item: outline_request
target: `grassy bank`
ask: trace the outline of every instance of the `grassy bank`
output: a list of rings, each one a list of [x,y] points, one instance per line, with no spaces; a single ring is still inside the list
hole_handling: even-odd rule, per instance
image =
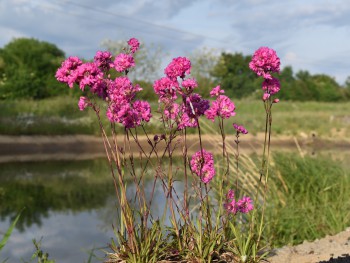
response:
[[[273,246],[294,245],[302,243],[305,240],[313,241],[326,235],[332,235],[340,232],[350,225],[350,202],[349,198],[350,192],[350,173],[344,169],[335,161],[326,156],[319,156],[317,159],[312,157],[301,157],[295,154],[275,154],[273,159],[272,174],[270,182],[269,203],[266,216],[265,236]]]
[[[92,110],[82,112],[78,110],[77,99],[66,96],[47,99],[38,101],[28,100],[0,101],[0,134],[7,135],[66,135],[79,134],[98,135],[99,131],[95,115]],[[286,135],[299,135],[304,134],[309,135],[312,133],[325,137],[345,137],[350,136],[350,117],[348,113],[350,106],[350,102],[345,103],[303,102],[294,102],[282,101],[276,104],[273,117],[273,130],[275,134]],[[263,104],[256,101],[246,100],[235,100],[236,110],[237,114],[231,121],[244,124],[251,133],[264,130],[264,115]],[[155,117],[147,126],[150,132],[158,133],[161,132],[159,123]],[[228,133],[233,132],[231,122],[226,122],[226,130]],[[157,105],[153,104],[153,112],[155,112]],[[209,124],[212,122],[202,119],[202,120]],[[104,124],[108,125],[107,120]]]

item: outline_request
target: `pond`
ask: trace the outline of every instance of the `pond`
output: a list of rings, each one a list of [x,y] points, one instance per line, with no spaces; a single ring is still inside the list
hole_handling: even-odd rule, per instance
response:
[[[63,161],[54,160],[15,162],[8,162],[0,163],[0,231],[1,237],[19,211],[24,208],[19,221],[8,242],[0,255],[0,261],[9,258],[8,262],[32,262],[31,257],[35,250],[32,240],[41,241],[42,250],[49,253],[49,258],[61,262],[87,262],[92,249],[95,256],[91,262],[101,262],[104,255],[101,249],[108,249],[111,238],[115,238],[111,225],[116,224],[118,210],[116,206],[116,199],[112,181],[108,168],[106,160],[102,158],[89,160]],[[155,194],[155,214],[160,214],[165,204],[164,192],[158,184]],[[346,165],[346,151],[342,153],[337,151],[336,158]],[[148,192],[152,187],[153,179],[146,181]],[[128,195],[133,198],[134,192],[132,188]],[[177,188],[181,191],[182,185],[178,183]]]
[[[93,160],[73,161],[16,162],[0,163],[0,235],[4,233],[16,216],[19,211],[23,208],[20,218],[8,242],[0,255],[0,260],[9,258],[10,262],[30,262],[31,257],[35,250],[32,240],[41,241],[42,250],[49,253],[49,258],[54,259],[58,262],[87,262],[92,249],[95,256],[91,262],[102,262],[97,258],[105,256],[101,249],[108,249],[111,238],[115,238],[112,228],[116,223],[118,212],[116,208],[116,195],[114,190],[113,183],[106,160],[101,158]],[[161,215],[165,204],[164,191],[158,183],[155,188],[152,214]],[[148,178],[145,182],[146,194],[151,191],[153,184],[153,178]],[[131,200],[135,195],[135,190],[130,184],[128,196]],[[179,191],[183,189],[180,182],[174,185]]]

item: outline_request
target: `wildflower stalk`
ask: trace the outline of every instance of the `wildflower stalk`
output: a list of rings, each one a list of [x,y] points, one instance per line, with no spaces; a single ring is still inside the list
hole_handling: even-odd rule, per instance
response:
[[[262,232],[264,220],[264,216],[266,205],[267,187],[269,172],[270,147],[271,143],[271,137],[272,115],[272,110],[271,112],[272,105],[271,96],[269,99],[264,102],[265,109],[266,113],[266,118],[265,122],[266,122],[265,136],[264,151],[262,167],[263,174],[265,178],[262,205],[262,210],[261,215],[260,224],[258,232],[257,245],[258,247],[262,234]],[[267,154],[265,151],[266,147],[267,149]],[[260,176],[260,183],[262,178]]]
[[[208,191],[207,184],[205,184],[206,198],[206,216],[207,226],[207,230],[212,229],[211,215],[210,211],[210,207],[209,196]],[[199,120],[197,119],[198,124],[197,129],[198,127],[198,132],[200,147],[202,160],[200,169],[201,173],[202,173],[202,169],[204,164],[204,155],[202,141],[201,130]],[[202,187],[200,187],[200,188],[201,207],[203,203],[204,204],[203,200],[202,191]],[[200,178],[202,175],[202,174],[200,174]]]
[[[187,219],[190,220],[189,217],[188,198],[188,182],[187,165],[188,161],[187,150],[187,130],[186,127],[183,131],[183,145],[182,152],[183,156],[184,174],[184,208],[186,216]]]
[[[235,157],[236,165],[236,192],[238,192],[238,185],[239,169],[239,158],[240,154],[239,149],[239,142],[240,144],[239,137],[239,132],[236,132],[236,141],[235,139],[236,147]]]
[[[229,157],[226,146],[226,137],[225,133],[224,126],[223,118],[219,117],[219,126],[220,132],[222,139],[222,153],[224,164],[225,162],[224,167],[226,167],[226,170],[224,174],[223,178],[227,178],[226,179],[224,183],[226,185],[229,181],[229,176],[230,166]]]

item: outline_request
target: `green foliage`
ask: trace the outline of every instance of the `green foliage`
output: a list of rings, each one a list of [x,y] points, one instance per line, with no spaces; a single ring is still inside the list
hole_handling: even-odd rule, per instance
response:
[[[212,74],[215,78],[217,84],[221,85],[221,88],[223,88],[228,96],[234,98],[241,98],[247,96],[251,94],[257,89],[259,80],[257,80],[255,73],[250,70],[248,66],[252,56],[244,56],[243,54],[239,53],[232,54],[228,53],[222,53],[220,58],[218,62],[213,69]]]
[[[41,239],[39,242],[34,239],[32,240],[35,247],[35,252],[32,256],[32,260],[35,259],[37,259],[37,262],[40,263],[55,263],[55,260],[50,260],[49,258],[49,254],[47,252],[43,252],[43,250],[41,248]]]
[[[140,86],[143,90],[140,92],[140,96],[141,96],[143,100],[146,100],[150,102],[156,102],[158,99],[158,97],[154,91],[153,87],[153,83],[142,80],[137,80],[133,83],[140,85]]]
[[[64,52],[52,44],[44,41],[40,41],[32,38],[18,38],[4,46],[4,48],[0,49],[0,99],[17,98],[29,98],[40,99],[64,93],[68,93],[67,89],[55,80],[55,73],[64,58]]]
[[[1,240],[0,241],[0,253],[2,249],[3,249],[11,235],[20,217],[21,213],[21,212],[17,214],[17,215],[8,229]]]
[[[346,99],[346,95],[343,88],[331,77],[327,75],[323,74],[318,74],[312,75],[307,71],[298,71],[294,77],[292,69],[289,65],[281,71],[280,79],[281,85],[281,90],[279,94],[279,98],[287,100],[306,101],[340,101]]]
[[[335,80],[335,79],[325,74],[319,74],[311,75],[307,70],[301,70],[294,74],[291,66],[286,66],[281,71],[280,75],[278,75],[281,85],[281,89],[278,95],[279,98],[284,100],[303,101],[325,101],[329,102],[346,100],[350,98],[350,85],[345,84],[345,87],[340,86]],[[215,83],[225,89],[227,95],[233,98],[253,97],[257,99],[261,97],[260,92],[256,94],[257,87],[261,86],[261,80],[258,80],[253,72],[249,69],[248,65],[251,59],[251,56],[245,56],[240,53],[230,54],[232,53],[222,53],[217,62],[210,72],[211,76],[215,78]]]
[[[145,227],[141,224],[137,225],[134,230],[135,236],[135,244],[137,252],[133,253],[128,241],[121,232],[116,230],[115,236],[116,235],[118,239],[118,244],[116,244],[113,239],[110,247],[114,253],[108,253],[108,257],[111,262],[118,262],[137,263],[141,263],[145,262],[154,263],[158,262],[158,258],[163,258],[166,256],[165,249],[166,248],[164,239],[163,238],[161,226],[159,221],[155,221],[150,228]]]

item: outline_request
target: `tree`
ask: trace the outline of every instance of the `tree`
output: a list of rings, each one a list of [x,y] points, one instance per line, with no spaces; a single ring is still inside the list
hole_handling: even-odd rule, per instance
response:
[[[287,66],[282,69],[280,74],[278,77],[279,81],[280,79],[281,89],[279,93],[278,92],[278,97],[282,99],[288,100],[292,99],[295,95],[294,94],[296,90],[295,89],[295,83],[296,81],[293,74],[293,70],[291,66]]]
[[[154,81],[158,76],[160,72],[161,59],[164,55],[162,50],[160,46],[156,46],[152,45],[148,48],[143,44],[141,44],[139,49],[134,55],[135,62],[137,66],[129,73],[129,77],[135,80],[150,82]],[[125,41],[115,41],[107,39],[101,42],[101,46],[110,52],[111,52],[113,56],[125,51],[122,50],[128,45]]]
[[[236,98],[241,98],[247,96],[251,94],[261,86],[254,72],[250,70],[248,65],[251,60],[251,56],[245,56],[240,53],[231,54],[229,53],[222,53],[220,58],[218,62],[215,66],[211,75],[215,77],[217,83],[220,83],[221,87],[225,90],[228,96]]]
[[[40,41],[32,38],[17,38],[7,44],[4,48],[0,49],[0,98],[30,98],[39,99],[56,95],[64,91],[63,87],[55,78],[55,73],[64,58],[64,52],[58,48],[53,44],[44,41]]]
[[[216,86],[214,77],[212,75],[213,70],[215,66],[219,60],[219,56],[214,49],[208,49],[204,48],[202,49],[198,49],[193,52],[190,56],[191,66],[191,76],[197,80],[198,86],[198,92],[201,96],[205,97],[209,97],[209,92]]]

